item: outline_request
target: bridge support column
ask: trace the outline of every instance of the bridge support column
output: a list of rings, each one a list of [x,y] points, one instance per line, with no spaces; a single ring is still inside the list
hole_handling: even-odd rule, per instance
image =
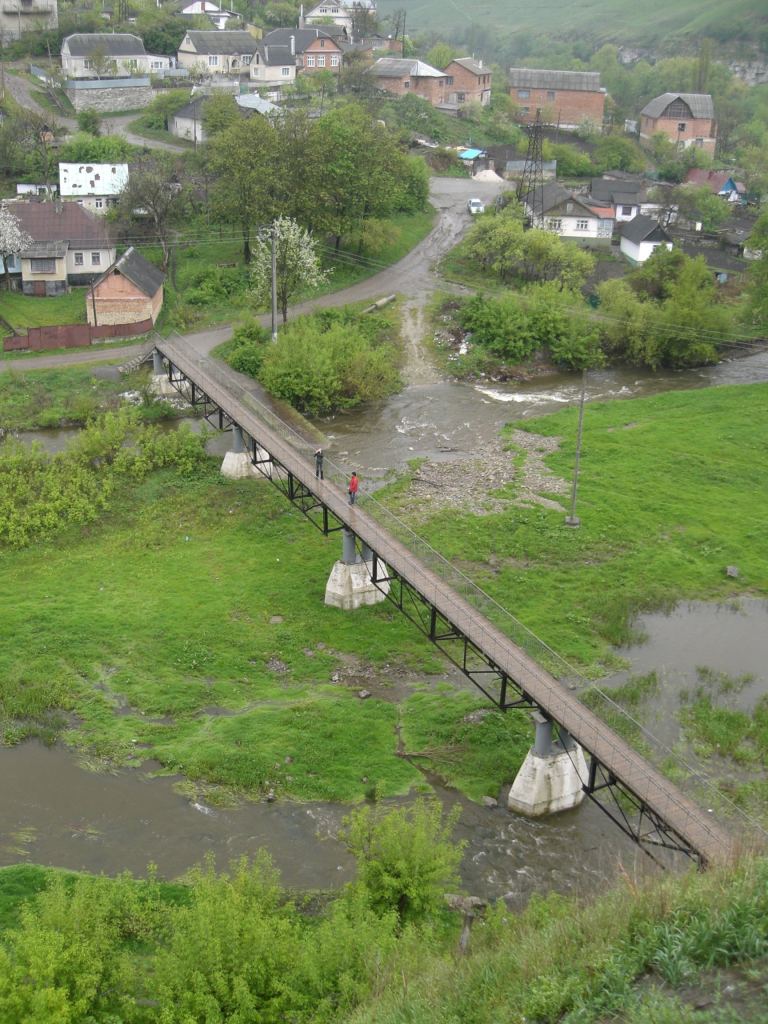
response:
[[[345,610],[353,610],[362,606],[377,603],[385,599],[389,585],[386,581],[376,586],[372,580],[374,569],[373,553],[367,546],[363,545],[363,558],[356,552],[354,532],[345,527],[342,532],[342,559],[335,563],[328,580],[325,593],[325,604]],[[380,562],[376,562],[377,577],[387,576],[386,567]]]
[[[162,356],[158,350],[154,349],[152,354],[153,366],[153,373],[150,387],[153,393],[159,397],[168,397],[177,395],[176,391],[168,379]]]
[[[559,729],[559,740],[552,741],[552,721],[537,711],[532,714],[536,729],[535,741],[513,783],[508,796],[508,808],[527,817],[538,817],[577,807],[584,798],[583,784],[587,779],[588,772],[582,749],[563,728]]]
[[[221,474],[230,479],[250,478],[256,474],[256,470],[252,463],[250,454],[245,451],[241,427],[233,424],[232,429],[232,448],[225,454],[221,468]]]

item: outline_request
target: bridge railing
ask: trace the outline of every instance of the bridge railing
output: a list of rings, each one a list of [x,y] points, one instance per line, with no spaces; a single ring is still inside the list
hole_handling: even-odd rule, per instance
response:
[[[664,776],[683,788],[698,803],[738,821],[741,828],[761,843],[768,837],[768,833],[714,784],[701,764],[687,753],[685,757],[664,743],[606,692],[590,681],[530,629],[450,562],[378,500],[363,481],[358,499],[359,504],[387,535],[399,541],[431,572],[568,689],[585,699],[585,704],[567,702],[569,713],[578,715],[584,726],[593,729],[590,711],[596,715]],[[219,366],[211,360],[196,358],[185,349],[185,360],[195,362],[203,375],[210,377],[256,416],[275,434],[311,465],[317,444],[302,435],[271,409],[240,384],[235,373]],[[324,461],[324,478],[344,489],[349,476],[349,470],[326,457]],[[562,690],[549,687],[553,704],[563,700]],[[635,794],[644,799],[642,778],[635,781]],[[688,814],[691,808],[678,804],[681,814]],[[480,629],[487,634],[486,627],[480,623]],[[713,834],[717,828],[713,819]]]

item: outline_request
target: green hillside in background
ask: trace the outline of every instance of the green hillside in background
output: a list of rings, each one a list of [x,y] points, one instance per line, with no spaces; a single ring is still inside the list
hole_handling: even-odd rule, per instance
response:
[[[560,37],[574,35],[599,41],[662,45],[672,38],[705,34],[724,41],[739,39],[765,43],[768,8],[763,0],[732,0],[727,4],[714,0],[646,0],[641,4],[631,0],[539,0],[534,5],[527,0],[474,0],[473,4],[459,0],[378,0],[379,14],[385,17],[398,9],[406,9],[408,33],[428,30],[458,38],[462,30],[514,33],[545,34]]]

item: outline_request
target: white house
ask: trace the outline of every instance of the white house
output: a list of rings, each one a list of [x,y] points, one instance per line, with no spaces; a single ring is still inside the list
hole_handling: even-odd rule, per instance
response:
[[[203,128],[203,121],[202,108],[207,96],[199,96],[176,111],[169,124],[169,130],[174,136],[201,144],[206,138]]]
[[[366,11],[375,19],[377,11],[376,0],[322,0],[322,2],[309,6],[305,13],[302,5],[299,23],[300,27],[319,24],[328,24],[329,21],[346,29],[348,33],[352,34],[353,23],[356,13]]]
[[[614,225],[613,208],[592,206],[553,181],[544,184],[543,188],[527,194],[523,200],[524,206],[532,227],[544,229],[587,245],[610,245]]]
[[[259,46],[259,41],[246,30],[223,30],[201,31],[191,30],[186,33],[179,47],[177,55],[179,66],[211,75],[238,75],[248,71],[252,60]]]
[[[673,243],[669,235],[654,218],[638,214],[633,220],[622,225],[621,232],[620,249],[630,262],[637,264],[642,264],[659,248],[663,246],[669,250],[673,249]]]
[[[76,33],[65,38],[62,43],[61,52],[62,71],[67,78],[89,78],[126,77],[135,74],[148,74],[154,71],[166,69],[171,66],[171,59],[167,56],[147,54],[141,37],[128,33]]]
[[[106,163],[93,164],[60,162],[59,167],[59,193],[64,200],[74,200],[91,212],[103,215],[114,205],[129,180],[129,169],[127,163],[116,164]]]
[[[180,10],[181,16],[191,16],[200,15],[207,16],[217,29],[222,30],[227,29],[227,22],[234,17],[236,22],[238,16],[231,11],[224,10],[209,0],[194,0]]]
[[[249,67],[251,80],[270,89],[270,95],[279,99],[281,87],[295,83],[297,68],[297,61],[295,40],[292,45],[289,40],[288,46],[275,43],[260,42]]]

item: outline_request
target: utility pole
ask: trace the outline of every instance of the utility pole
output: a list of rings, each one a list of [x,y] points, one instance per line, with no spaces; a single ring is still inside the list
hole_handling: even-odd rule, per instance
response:
[[[277,340],[277,261],[276,238],[276,222],[273,221],[271,232],[271,339],[273,342]]]
[[[565,525],[572,528],[579,528],[580,520],[576,513],[576,504],[583,431],[583,424],[587,377],[587,371],[585,367],[582,371],[582,385],[579,408],[577,440],[572,487],[570,511],[565,520]]]
[[[528,145],[523,174],[519,181],[516,194],[519,202],[525,202],[530,210],[530,228],[544,227],[543,218],[544,192],[541,109],[537,109],[534,123],[528,126]]]

